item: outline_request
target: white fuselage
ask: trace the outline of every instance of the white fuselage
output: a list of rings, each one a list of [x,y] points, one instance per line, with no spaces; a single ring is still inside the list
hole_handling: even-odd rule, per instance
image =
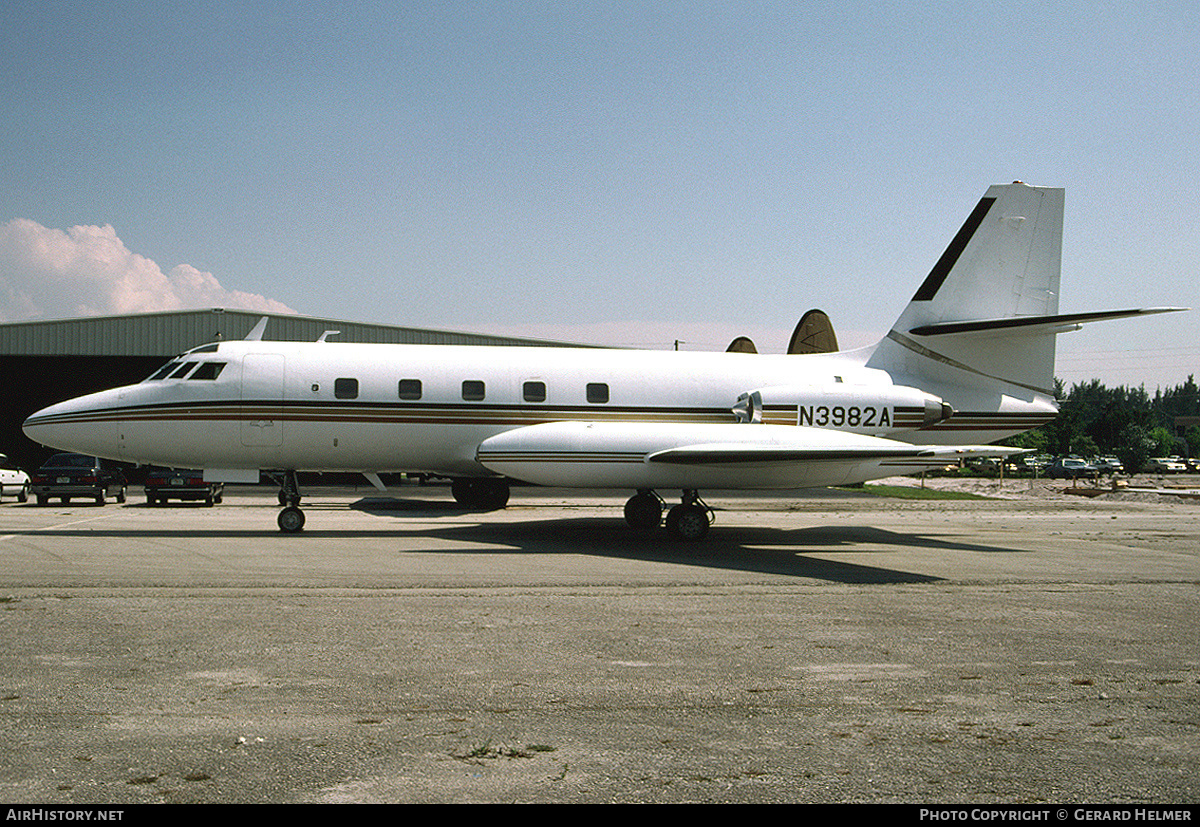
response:
[[[236,341],[199,348],[178,358],[167,375],[58,404],[32,415],[24,427],[31,438],[45,444],[127,462],[210,469],[278,469],[373,472],[403,471],[458,476],[488,475],[498,469],[479,462],[480,446],[492,437],[529,426],[558,422],[592,423],[611,429],[609,441],[650,440],[647,451],[711,440],[709,428],[736,424],[742,396],[741,417],[758,426],[719,431],[764,441],[764,434],[784,433],[785,442],[802,430],[816,440],[885,438],[909,443],[952,444],[989,441],[1033,426],[1025,421],[992,421],[983,429],[928,431],[946,423],[941,399],[893,382],[887,372],[864,367],[862,354],[844,353],[803,356],[559,348],[386,345]],[[549,478],[564,484],[622,484],[623,476],[604,478],[593,464],[586,477]],[[1021,405],[1004,416],[1033,415],[1040,423],[1054,414],[1043,405]],[[757,487],[791,487],[808,482],[797,479],[759,478]]]

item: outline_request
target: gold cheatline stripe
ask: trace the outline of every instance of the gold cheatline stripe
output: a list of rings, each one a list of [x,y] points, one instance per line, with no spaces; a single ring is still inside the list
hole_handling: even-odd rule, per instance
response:
[[[722,411],[665,411],[645,410],[629,411],[582,408],[563,410],[540,410],[464,409],[441,407],[426,409],[385,409],[365,408],[283,407],[275,405],[247,406],[233,404],[219,407],[106,410],[101,412],[84,412],[40,418],[29,423],[34,425],[96,423],[118,420],[127,421],[196,421],[277,419],[282,421],[373,422],[451,424],[517,424],[568,420],[601,421],[725,422],[732,420],[730,415]]]
[[[552,409],[478,409],[453,406],[431,406],[427,408],[395,408],[303,406],[286,407],[273,403],[250,405],[228,403],[215,406],[114,409],[58,415],[31,420],[32,425],[102,423],[116,420],[173,422],[277,419],[298,422],[365,422],[403,424],[506,424],[517,425],[569,420],[627,422],[657,422],[726,423],[730,418],[724,411],[626,410],[587,408]],[[1053,420],[1057,414],[1015,412],[1010,414],[981,412],[976,414],[957,414],[949,420],[925,426],[922,431],[993,431],[1034,428]],[[920,427],[923,415],[911,417],[897,412],[892,427],[911,428]],[[797,424],[789,411],[763,417],[766,424]]]

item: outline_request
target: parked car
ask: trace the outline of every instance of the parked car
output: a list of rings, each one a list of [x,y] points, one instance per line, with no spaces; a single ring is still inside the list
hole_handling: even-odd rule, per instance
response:
[[[1105,456],[1103,457],[1098,457],[1092,460],[1092,464],[1095,465],[1099,473],[1104,474],[1124,473],[1124,466],[1118,458],[1111,456]]]
[[[0,454],[0,497],[7,496],[15,496],[19,502],[27,502],[30,491],[30,479],[28,475],[9,461],[6,455]]]
[[[202,500],[209,506],[222,501],[224,484],[205,482],[202,470],[169,469],[158,467],[152,467],[146,476],[144,488],[148,504],[153,505],[166,502],[171,499],[184,500]]]
[[[1052,458],[1045,455],[1038,455],[1030,456],[1026,455],[1020,459],[1025,469],[1039,476],[1044,474],[1046,470],[1053,461]]]
[[[1058,458],[1044,470],[1044,476],[1054,479],[1075,479],[1093,476],[1097,473],[1096,467],[1080,458],[1067,457],[1069,458]]]
[[[1179,457],[1161,457],[1148,460],[1146,470],[1149,473],[1181,473],[1187,470],[1186,464]]]
[[[105,504],[110,496],[123,504],[126,499],[126,480],[121,470],[107,462],[91,456],[69,453],[60,453],[52,456],[31,476],[31,487],[39,505],[46,505],[52,497],[59,497],[65,504],[73,498],[87,497],[93,499],[100,505]]]

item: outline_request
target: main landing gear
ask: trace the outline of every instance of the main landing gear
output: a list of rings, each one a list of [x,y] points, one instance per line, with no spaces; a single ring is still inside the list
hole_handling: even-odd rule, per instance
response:
[[[505,508],[510,496],[510,487],[507,479],[495,477],[482,477],[478,478],[455,478],[452,482],[451,492],[457,502],[470,508],[491,511]]]
[[[665,525],[669,534],[678,539],[689,541],[699,541],[707,535],[712,521],[712,509],[700,499],[696,490],[683,490],[682,502],[668,510]],[[625,504],[625,519],[630,526],[641,531],[651,531],[657,529],[662,522],[662,514],[666,503],[653,491],[643,488]]]

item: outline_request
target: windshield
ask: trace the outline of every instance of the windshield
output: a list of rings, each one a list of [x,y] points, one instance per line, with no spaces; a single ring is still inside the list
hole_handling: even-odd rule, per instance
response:
[[[76,454],[61,453],[53,455],[42,467],[69,468],[73,467],[90,468],[95,466],[96,462],[95,458],[89,456]]]
[[[142,381],[148,382],[168,379],[181,379],[186,377],[193,379],[215,380],[220,374],[226,363],[222,362],[199,361],[193,357],[197,354],[216,353],[218,348],[217,343],[199,347],[175,357]],[[198,363],[200,367],[192,372]]]

